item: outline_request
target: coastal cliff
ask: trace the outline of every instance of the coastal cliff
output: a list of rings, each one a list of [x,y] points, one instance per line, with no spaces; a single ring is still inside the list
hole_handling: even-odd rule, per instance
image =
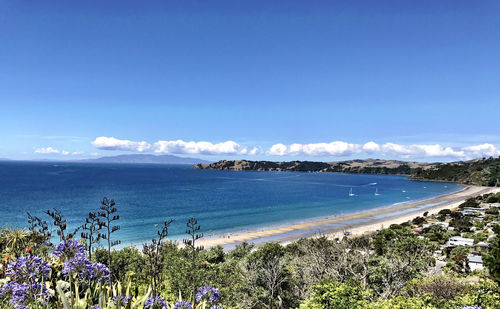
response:
[[[197,164],[192,167],[196,169],[229,170],[240,171],[273,171],[308,172],[334,172],[360,174],[380,174],[403,175],[410,175],[410,179],[421,180],[448,181],[471,185],[490,186],[500,187],[500,158],[484,158],[475,160],[446,163],[432,163],[410,162],[394,160],[367,159],[361,160],[353,160],[333,162],[294,161],[284,162],[237,160],[224,160],[209,164]]]

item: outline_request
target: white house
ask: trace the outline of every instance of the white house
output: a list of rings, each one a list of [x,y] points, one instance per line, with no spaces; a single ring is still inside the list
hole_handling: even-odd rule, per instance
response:
[[[447,246],[473,246],[474,242],[474,240],[470,238],[465,238],[458,236],[452,236],[447,243]]]
[[[483,265],[482,257],[480,256],[470,255],[468,256],[468,260],[469,266],[471,271],[477,270],[481,270],[484,268]]]

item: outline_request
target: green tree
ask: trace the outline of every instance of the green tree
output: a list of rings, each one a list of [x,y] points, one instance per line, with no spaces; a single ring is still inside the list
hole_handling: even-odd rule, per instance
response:
[[[488,253],[483,256],[483,264],[487,267],[489,271],[491,276],[498,282],[500,282],[500,225],[497,224],[492,228],[496,235],[490,242],[489,249]]]

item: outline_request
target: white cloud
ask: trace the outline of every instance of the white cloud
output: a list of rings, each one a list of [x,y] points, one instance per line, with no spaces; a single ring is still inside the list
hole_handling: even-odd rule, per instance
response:
[[[89,154],[92,156],[98,156],[101,154],[97,152],[93,152]]]
[[[496,157],[500,156],[500,150],[493,145],[487,143],[478,145],[459,148],[454,148],[437,144],[415,144],[405,145],[388,142],[381,145],[371,141],[362,145],[343,142],[322,143],[308,144],[295,144],[285,145],[280,143],[272,145],[266,154],[271,155],[283,156],[288,155],[317,156],[348,156],[362,152],[375,156],[381,155],[407,159],[414,158],[418,159],[429,158],[447,158],[456,160],[460,160],[491,156]]]
[[[199,142],[189,141],[191,142],[186,142],[182,140],[177,140],[175,141],[159,141],[153,144],[153,148],[156,153],[185,154],[195,154],[216,155],[220,154],[227,155],[237,155],[248,154],[248,149],[233,141],[228,141],[214,144],[210,142],[201,141]]]
[[[41,147],[43,148],[38,148],[34,151],[35,153],[44,154],[55,154],[60,153],[60,151],[51,147],[44,147],[46,148]]]
[[[357,144],[352,144],[340,141],[334,141],[336,142],[326,143],[298,144],[296,143],[290,145],[278,144],[272,145],[267,153],[270,155],[277,155],[281,156],[286,155],[295,155],[318,156],[347,156],[361,151],[361,146]]]
[[[401,156],[404,158],[415,157],[440,157],[461,158],[465,157],[464,151],[457,151],[449,147],[444,147],[438,144],[432,145],[418,144],[406,145],[402,145],[391,143],[386,143],[381,146],[381,151],[385,154],[393,154]]]
[[[283,144],[275,144],[271,146],[271,147],[267,153],[267,154],[272,155],[277,155],[282,156],[287,154],[287,146]]]
[[[479,145],[464,147],[461,149],[468,155],[466,156],[476,158],[481,157],[495,157],[500,156],[500,150],[498,149],[493,145],[488,143],[484,143]]]
[[[260,147],[254,147],[247,153],[250,155],[256,155],[261,153],[262,151]]]
[[[68,151],[62,150],[61,153],[63,155],[68,155],[71,153]]]
[[[127,140],[122,140],[112,137],[106,137],[102,136],[95,139],[92,143],[93,146],[99,149],[106,150],[113,150],[132,151],[143,152],[148,150],[152,147],[150,144],[144,141],[138,142]]]
[[[81,155],[85,152],[78,151],[74,151],[76,152],[72,152],[72,155]]]
[[[363,145],[363,150],[367,152],[368,153],[374,153],[380,151],[380,146],[376,143],[372,141],[368,142]]]

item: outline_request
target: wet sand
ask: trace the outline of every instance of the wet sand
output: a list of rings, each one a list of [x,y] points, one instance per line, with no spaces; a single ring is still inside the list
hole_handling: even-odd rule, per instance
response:
[[[494,192],[500,192],[500,188],[473,186],[466,186],[464,190],[450,194],[416,202],[375,209],[364,212],[348,215],[329,218],[286,226],[239,233],[221,235],[197,241],[197,244],[202,245],[206,248],[213,247],[219,245],[223,246],[225,250],[232,249],[236,245],[244,241],[254,243],[258,246],[267,242],[279,242],[285,244],[304,237],[316,237],[324,234],[330,238],[342,237],[347,230],[353,235],[359,235],[385,228],[393,224],[399,224],[415,218],[417,216],[421,216],[426,212],[433,214],[438,212],[442,209],[451,209],[456,207],[468,198],[483,194]]]

